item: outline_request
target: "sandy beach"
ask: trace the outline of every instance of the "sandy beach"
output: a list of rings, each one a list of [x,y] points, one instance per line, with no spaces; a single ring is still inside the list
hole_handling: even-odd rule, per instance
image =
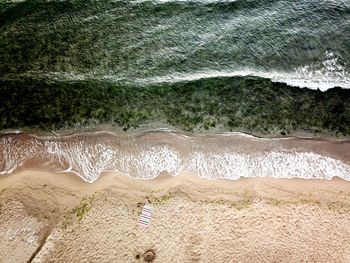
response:
[[[156,258],[151,262],[350,262],[350,182],[337,178],[330,181],[320,180],[258,178],[245,178],[235,181],[201,179],[191,173],[184,173],[176,177],[172,177],[165,173],[153,180],[138,180],[116,173],[105,173],[93,184],[86,183],[73,174],[59,174],[25,169],[10,176],[0,178],[0,262],[145,262],[144,253],[152,248]],[[139,219],[143,204],[150,202],[153,208],[152,220],[148,227],[140,226]]]

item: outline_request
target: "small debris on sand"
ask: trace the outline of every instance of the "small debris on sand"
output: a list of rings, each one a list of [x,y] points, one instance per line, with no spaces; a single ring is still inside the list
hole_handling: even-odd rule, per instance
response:
[[[154,249],[149,249],[144,253],[143,257],[146,262],[150,262],[154,261],[154,260],[156,256]]]

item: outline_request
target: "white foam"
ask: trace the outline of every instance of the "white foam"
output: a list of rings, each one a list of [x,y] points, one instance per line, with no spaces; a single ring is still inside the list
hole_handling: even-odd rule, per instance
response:
[[[167,171],[171,174],[178,174],[177,168],[181,166],[181,158],[178,152],[170,147],[166,145],[164,146],[153,146],[149,148],[144,149],[140,149],[140,152],[136,154],[121,154],[116,160],[116,165],[114,169],[126,174],[132,175],[132,177],[143,179],[151,179],[157,176],[163,171]]]
[[[350,88],[350,75],[346,68],[346,63],[341,64],[340,61],[342,59],[340,55],[330,51],[325,52],[325,58],[323,62],[317,62],[309,64],[310,65],[301,66],[295,69],[295,74],[294,78],[286,78],[282,80],[288,84],[293,86],[306,87],[313,89],[319,89],[324,91],[331,88],[336,86],[346,88]]]
[[[153,83],[167,83],[187,81],[192,81],[209,78],[228,77],[235,77],[239,76],[244,77],[249,76],[253,76],[271,79],[274,82],[282,82],[292,86],[300,87],[304,87],[312,89],[320,89],[322,92],[334,87],[350,88],[350,74],[346,69],[346,63],[339,63],[342,58],[340,55],[330,51],[327,51],[323,62],[317,62],[295,68],[293,72],[266,71],[248,68],[237,70],[209,70],[187,73],[175,73],[168,75],[155,77],[147,79],[141,79],[137,81],[142,84]]]
[[[324,55],[323,61],[299,66],[292,71],[286,72],[274,70],[269,71],[252,68],[242,68],[238,69],[230,68],[219,70],[210,70],[206,69],[201,71],[194,71],[187,73],[181,73],[175,72],[165,75],[137,79],[133,77],[130,82],[130,78],[112,73],[107,75],[101,75],[101,72],[94,71],[83,73],[78,73],[71,72],[69,73],[61,72],[39,73],[42,75],[57,81],[88,80],[106,80],[110,81],[141,85],[146,85],[160,83],[169,83],[189,81],[193,81],[203,79],[225,77],[243,77],[252,76],[270,79],[274,82],[280,82],[297,87],[313,89],[320,89],[322,92],[335,87],[340,87],[346,89],[350,89],[350,74],[347,69],[347,63],[343,61],[341,55],[331,51],[327,51]]]
[[[69,164],[68,168],[67,168],[61,172],[74,172],[87,182],[92,182],[96,180],[102,172],[107,171],[108,169],[117,157],[117,151],[112,149],[107,145],[97,144],[95,145],[87,144],[83,141],[64,142],[56,141],[45,141],[45,145],[44,148],[49,156],[53,159],[57,161],[63,166],[67,163]]]
[[[223,178],[227,179],[236,180],[242,177],[264,177],[287,178],[320,179],[331,179],[336,176],[340,177],[346,180],[350,180],[350,166],[330,157],[308,152],[298,152],[293,151],[289,152],[274,152],[262,154],[256,154],[252,155],[231,153],[215,154],[211,154],[195,153],[190,160],[187,169],[197,174],[201,177],[209,179]]]
[[[42,160],[47,165],[59,163],[59,172],[73,172],[87,182],[92,183],[104,172],[117,171],[134,178],[143,179],[150,179],[154,178],[164,171],[169,172],[173,177],[185,171],[190,171],[203,178],[212,179],[223,178],[234,180],[244,177],[264,177],[318,179],[331,179],[336,176],[350,181],[350,164],[326,155],[313,152],[290,150],[282,150],[247,154],[236,152],[232,146],[224,149],[211,149],[210,146],[197,145],[195,141],[186,142],[192,151],[183,151],[183,145],[171,145],[165,142],[149,142],[145,145],[140,145],[132,141],[126,143],[125,147],[119,146],[112,147],[109,143],[98,143],[94,141],[89,143],[83,139],[65,140],[38,139],[33,137],[24,141],[15,136],[11,137],[1,137],[0,142],[0,164],[1,170],[0,175],[8,175],[27,160],[34,158]]]
[[[15,169],[19,167],[27,160],[37,155],[38,148],[30,141],[25,143],[17,137],[9,137],[1,137],[0,140],[1,151],[0,166],[1,170],[0,171],[0,175],[4,175],[11,174]]]

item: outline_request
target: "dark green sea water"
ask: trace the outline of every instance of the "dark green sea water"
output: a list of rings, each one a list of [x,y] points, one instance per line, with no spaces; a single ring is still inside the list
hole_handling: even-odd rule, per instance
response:
[[[89,126],[93,124],[109,124],[119,126],[126,130],[146,126],[156,122],[193,132],[200,132],[208,130],[233,130],[270,134],[286,135],[296,131],[337,135],[350,135],[350,1],[300,0],[175,1],[32,1],[0,1],[0,129],[14,129],[33,128],[43,130]]]

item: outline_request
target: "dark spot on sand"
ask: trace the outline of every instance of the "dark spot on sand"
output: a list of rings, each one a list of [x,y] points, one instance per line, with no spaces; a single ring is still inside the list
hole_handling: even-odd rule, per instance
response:
[[[139,260],[140,258],[140,254],[137,254],[135,257],[135,259]]]
[[[151,204],[153,202],[151,202],[149,197],[147,195],[145,198],[148,202],[149,203]]]

